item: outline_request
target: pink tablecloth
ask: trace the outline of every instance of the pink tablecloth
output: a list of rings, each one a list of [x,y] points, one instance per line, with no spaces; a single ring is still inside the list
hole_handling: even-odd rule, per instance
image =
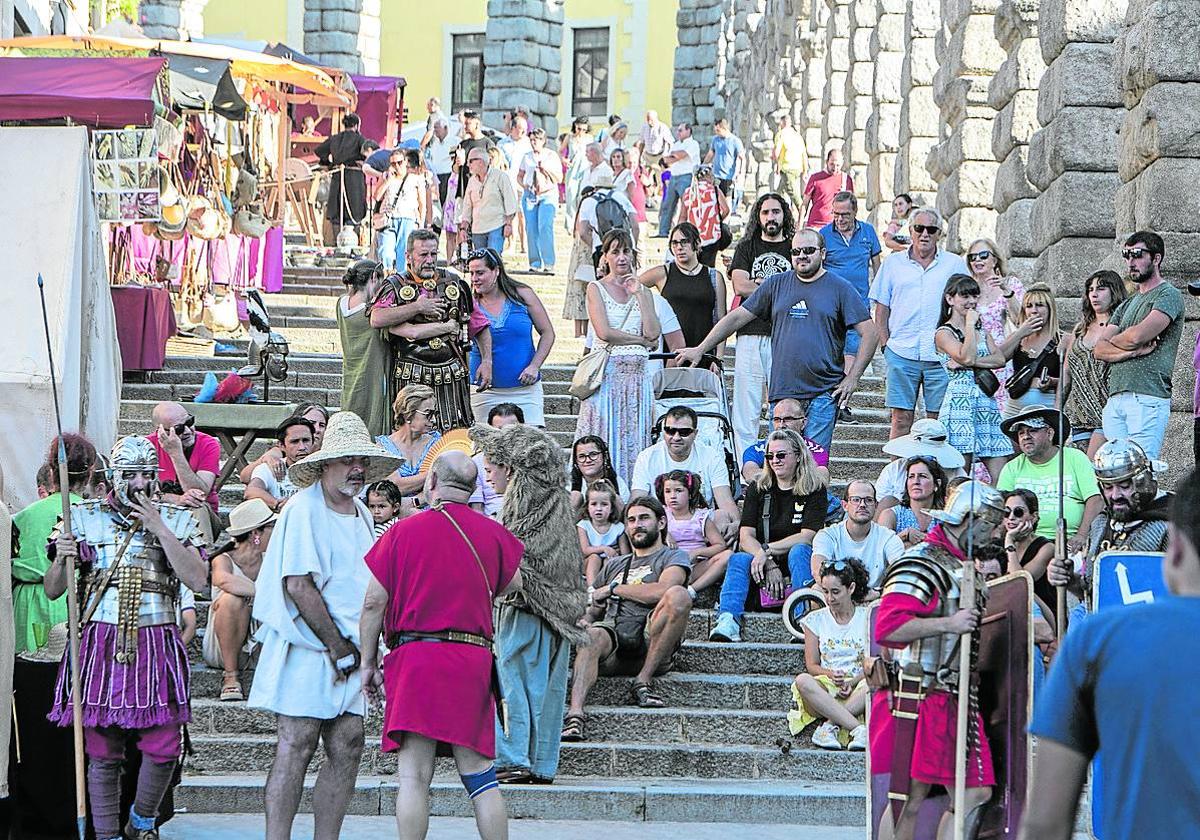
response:
[[[164,289],[132,286],[110,288],[116,317],[117,329],[124,371],[161,370],[165,359],[167,340],[176,334],[177,327],[170,295]]]

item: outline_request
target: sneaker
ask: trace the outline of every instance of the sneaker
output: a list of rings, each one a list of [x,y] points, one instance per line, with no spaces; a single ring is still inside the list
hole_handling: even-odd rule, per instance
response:
[[[865,724],[860,724],[850,731],[850,739],[847,748],[852,751],[865,751],[868,746],[868,733]]]
[[[850,425],[858,425],[858,420],[853,415],[850,408],[847,406],[839,409],[838,418],[838,422]]]
[[[819,725],[814,732],[812,738],[812,743],[819,748],[830,750],[841,750],[842,746],[838,738],[838,726],[827,721]]]
[[[729,643],[741,641],[739,621],[731,614],[724,612],[719,614],[718,620],[709,637],[709,641]]]

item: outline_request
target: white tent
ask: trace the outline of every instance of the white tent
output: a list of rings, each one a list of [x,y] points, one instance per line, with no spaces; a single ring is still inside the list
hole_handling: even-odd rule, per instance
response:
[[[4,501],[17,510],[36,499],[34,475],[57,431],[37,279],[43,277],[64,431],[81,432],[91,439],[102,453],[107,453],[117,435],[122,367],[99,222],[92,197],[92,182],[88,134],[84,127],[0,127],[0,183],[5,184],[5,200],[0,203],[0,462],[4,476]]]

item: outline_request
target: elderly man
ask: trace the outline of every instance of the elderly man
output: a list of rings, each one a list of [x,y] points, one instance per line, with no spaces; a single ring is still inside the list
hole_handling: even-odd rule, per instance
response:
[[[79,661],[82,669],[84,738],[89,761],[87,782],[92,820],[98,840],[155,840],[158,810],[176,769],[181,747],[181,725],[190,721],[189,662],[176,620],[181,584],[196,592],[207,588],[207,565],[199,553],[203,541],[191,509],[155,500],[159,454],[146,437],[130,436],[119,439],[111,452],[109,475],[111,490],[109,497],[73,503],[70,534],[56,527],[47,554],[54,560],[45,574],[43,584],[47,598],[54,600],[76,581],[68,579],[66,557],[88,559],[77,569],[88,594],[82,603]],[[135,742],[142,757],[135,798],[124,833],[119,823],[122,767],[129,742]],[[50,720],[65,728],[73,725],[68,652],[64,656]]]
[[[276,478],[275,472],[270,465],[264,463],[255,467],[244,492],[244,500],[260,499],[276,514],[298,489],[287,473],[280,479]],[[311,451],[315,434],[313,424],[307,418],[294,416],[284,420],[277,429],[276,438],[283,452],[285,468],[289,469],[293,464],[307,456]]]
[[[458,140],[450,135],[448,122],[443,118],[434,121],[431,138],[424,149],[430,172],[437,178],[439,206],[444,207],[447,199],[449,179],[453,169],[454,150],[458,144]]]
[[[660,159],[668,150],[673,140],[670,127],[659,120],[657,110],[647,110],[644,121],[635,144],[644,163],[653,173],[651,194],[646,197],[656,204],[661,195],[661,168]]]
[[[425,838],[428,829],[430,788],[438,745],[451,751],[472,806],[481,838],[507,837],[507,820],[495,770],[497,694],[493,674],[493,599],[519,588],[523,544],[500,524],[470,509],[467,503],[476,482],[476,467],[465,453],[449,451],[434,461],[425,483],[431,509],[403,520],[390,528],[365,558],[371,573],[361,619],[363,686],[374,703],[387,696],[381,749],[398,754],[396,817],[400,837]],[[390,652],[380,667],[378,655],[381,630]]]
[[[702,161],[698,142],[692,136],[692,129],[689,123],[680,123],[676,128],[676,140],[661,159],[661,164],[666,167],[670,174],[670,178],[666,185],[659,216],[658,238],[667,237],[674,222],[676,206],[690,186],[695,168]]]
[[[632,554],[608,559],[596,578],[604,583],[590,593],[588,644],[578,649],[575,659],[569,706],[562,733],[563,741],[580,741],[586,738],[586,698],[600,673],[635,673],[631,688],[632,701],[641,708],[662,708],[666,703],[652,691],[651,679],[667,672],[681,644],[693,601],[685,588],[692,569],[687,553],[666,544],[667,525],[665,509],[655,497],[634,495],[624,511],[625,532],[632,547]]]
[[[887,366],[886,406],[891,410],[891,439],[907,434],[912,426],[919,389],[923,390],[926,413],[933,418],[938,416],[948,382],[948,376],[935,348],[934,339],[946,282],[954,274],[970,274],[961,256],[940,249],[937,245],[943,222],[935,209],[923,208],[912,213],[910,228],[914,243],[906,250],[892,255],[878,271],[869,296],[876,305],[874,315]]]
[[[518,209],[516,191],[512,180],[506,172],[490,166],[488,152],[480,147],[468,151],[467,164],[472,176],[458,211],[458,222],[462,230],[470,233],[472,247],[478,249],[489,247],[498,254],[502,253],[505,240],[513,235],[513,219]]]
[[[162,501],[183,506],[196,511],[206,503],[215,515],[219,504],[214,480],[220,469],[220,445],[216,437],[195,430],[195,418],[178,402],[163,401],[155,404],[150,418],[156,430],[146,437],[158,453],[159,474],[158,478]],[[208,517],[198,517],[201,527],[206,526]]]
[[[304,776],[319,741],[326,756],[314,786],[314,840],[336,840],[355,784],[363,743],[364,701],[361,684],[359,619],[370,576],[363,559],[374,543],[373,518],[358,497],[366,483],[386,478],[402,463],[373,442],[361,418],[348,411],[332,415],[320,450],[291,466],[289,476],[300,489],[277,521],[259,573],[253,616],[261,625],[257,637],[263,646],[248,701],[250,706],[276,714],[277,751],[265,784],[266,840],[289,840],[304,785]]]
[[[479,112],[469,109],[465,109],[460,113],[461,129],[458,139],[457,144],[464,156],[459,167],[458,177],[457,198],[462,199],[465,195],[470,178],[472,173],[466,155],[478,147],[486,152],[495,147],[494,141],[483,133]]]

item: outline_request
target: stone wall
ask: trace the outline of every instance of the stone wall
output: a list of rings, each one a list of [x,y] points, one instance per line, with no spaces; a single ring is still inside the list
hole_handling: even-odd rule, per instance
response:
[[[150,38],[180,40],[204,37],[203,11],[209,0],[142,0],[138,7],[138,21],[145,35]]]
[[[731,58],[736,40],[733,33],[734,0],[680,0],[676,18],[679,43],[675,53],[671,119],[673,124],[687,122],[693,126],[694,135],[703,149],[711,136],[711,126],[717,115],[717,99],[725,82],[727,64]]]
[[[303,52],[324,66],[336,67],[352,73],[373,75],[379,73],[380,27],[380,0],[305,0]]]
[[[822,123],[821,148],[814,152],[819,160],[828,148],[841,145],[840,141],[845,138],[845,124],[847,108],[846,84],[849,68],[849,16],[851,0],[824,0],[829,15],[824,25],[826,38],[825,45],[825,85],[821,99]]]
[[[869,160],[866,141],[866,130],[873,106],[874,67],[871,58],[871,40],[877,20],[877,0],[852,0],[848,8],[849,27],[848,50],[849,67],[846,78],[845,97],[847,106],[843,129],[843,155],[845,168],[854,175],[857,194],[866,196],[867,169]]]
[[[929,154],[938,142],[940,116],[933,94],[933,81],[937,68],[936,38],[941,26],[941,9],[939,0],[907,0],[904,27],[907,48],[901,66],[901,101],[899,139],[900,146],[895,168],[894,193],[910,193],[919,205],[933,204],[938,183],[926,167]]]
[[[900,135],[903,67],[905,56],[905,0],[877,0],[876,23],[870,42],[870,58],[872,67],[871,112],[867,121],[865,138],[868,163],[865,187],[865,206],[868,221],[879,229],[885,226],[891,214],[891,202],[894,197],[897,156],[900,149]]]
[[[488,16],[484,60],[486,68],[482,104],[484,124],[502,126],[502,113],[520,105],[528,109],[534,127],[542,127],[551,138],[558,135],[558,97],[561,90],[561,48],[563,36],[563,7],[557,0],[487,0]]]
[[[824,121],[823,96],[827,84],[825,23],[830,16],[825,0],[801,0],[809,5],[808,29],[802,29],[798,46],[802,63],[801,109],[796,126],[805,138],[810,173],[821,167]]]

